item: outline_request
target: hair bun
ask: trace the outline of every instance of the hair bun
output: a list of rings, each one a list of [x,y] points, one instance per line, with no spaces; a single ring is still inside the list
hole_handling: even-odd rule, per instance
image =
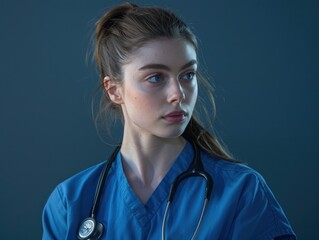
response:
[[[136,4],[133,4],[128,2],[123,4],[122,4],[117,7],[113,8],[112,10],[108,12],[103,16],[100,19],[96,24],[96,30],[97,38],[98,38],[100,34],[104,34],[106,30],[107,31],[108,31],[115,25],[131,10],[138,7]]]

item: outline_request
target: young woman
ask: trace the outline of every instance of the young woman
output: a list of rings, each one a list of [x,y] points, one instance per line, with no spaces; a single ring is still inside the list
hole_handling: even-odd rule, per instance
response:
[[[43,239],[196,239],[295,239],[295,235],[283,211],[262,177],[254,170],[233,160],[213,134],[208,132],[199,122],[199,118],[193,114],[198,96],[198,88],[209,89],[209,85],[198,73],[197,44],[195,36],[185,24],[171,12],[158,8],[144,8],[128,3],[113,8],[100,19],[96,26],[96,46],[95,53],[104,93],[103,98],[105,105],[101,111],[123,120],[123,134],[121,143],[107,163],[103,162],[76,175],[58,185],[51,195],[44,209],[43,216]],[[179,186],[170,191],[171,187],[176,179]]]

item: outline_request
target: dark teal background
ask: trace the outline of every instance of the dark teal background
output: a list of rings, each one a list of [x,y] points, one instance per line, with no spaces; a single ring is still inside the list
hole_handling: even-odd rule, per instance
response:
[[[319,127],[318,101],[319,81],[319,1],[275,0],[259,1],[254,0],[198,1],[147,0],[134,2],[140,4],[157,5],[170,8],[194,28],[200,42],[201,49],[200,58],[216,86],[217,115],[216,128],[236,157],[258,170],[265,178],[284,209],[299,239],[314,239],[318,234],[319,172]],[[94,65],[85,59],[89,49],[92,30],[97,17],[106,9],[119,1],[87,1],[0,0],[0,173],[1,239],[41,239],[41,211],[51,191],[58,183],[81,170],[106,159],[112,148],[102,143],[97,136],[90,114],[90,100],[97,84],[97,77]]]

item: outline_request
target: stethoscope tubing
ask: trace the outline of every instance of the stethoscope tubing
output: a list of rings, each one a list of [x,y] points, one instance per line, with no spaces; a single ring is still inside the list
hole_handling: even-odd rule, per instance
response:
[[[96,190],[92,207],[91,212],[91,217],[94,218],[96,217],[98,209],[100,203],[102,188],[104,185],[109,171],[121,147],[121,145],[118,145],[113,152],[105,166],[102,171],[100,175],[100,177],[97,184]]]

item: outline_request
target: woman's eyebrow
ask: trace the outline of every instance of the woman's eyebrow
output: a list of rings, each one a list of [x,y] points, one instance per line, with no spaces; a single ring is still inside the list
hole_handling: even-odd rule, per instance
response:
[[[167,70],[167,71],[171,70],[167,65],[161,64],[148,64],[146,65],[145,65],[139,68],[139,70],[154,69],[158,69]],[[197,60],[194,59],[190,61],[181,67],[181,71],[182,70],[191,66],[197,64]]]

